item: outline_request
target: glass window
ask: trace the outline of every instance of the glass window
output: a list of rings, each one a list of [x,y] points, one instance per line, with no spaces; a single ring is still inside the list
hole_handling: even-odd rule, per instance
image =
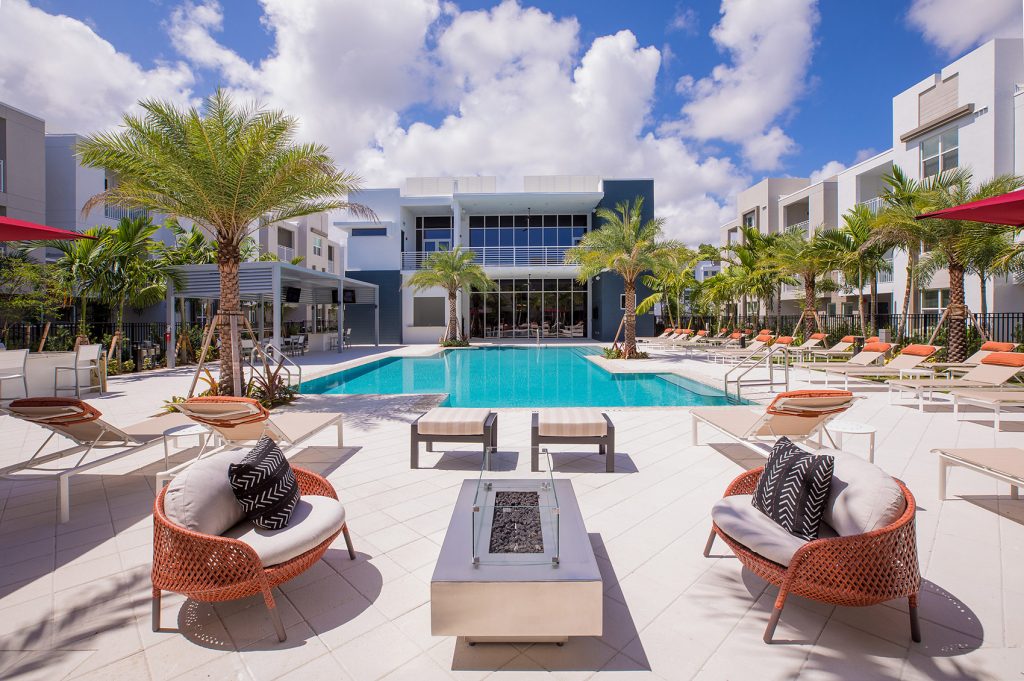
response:
[[[333,246],[329,245],[328,244],[327,255],[328,260],[333,262],[335,259],[335,250]]]
[[[558,227],[558,215],[545,215],[543,221],[544,227]]]
[[[574,245],[578,244],[585,235],[587,230],[584,228],[573,228],[572,233],[572,239],[571,244]]]
[[[429,229],[451,229],[451,216],[428,216],[423,219],[423,227]]]
[[[529,246],[543,246],[543,228],[529,228]]]
[[[475,229],[470,229],[470,247],[481,247],[485,246],[485,230],[477,228]]]
[[[323,252],[323,241],[322,237],[314,237],[312,250],[314,255],[318,256],[322,256]]]
[[[529,230],[526,228],[516,228],[514,231],[514,246],[529,246]]]
[[[529,215],[529,226],[532,228],[539,227],[543,227],[543,216],[539,215]]]
[[[515,215],[514,218],[514,227],[527,227],[529,223],[528,216],[524,215]]]
[[[486,227],[490,228],[495,227],[493,228],[499,227],[500,220],[499,216],[491,215],[493,216],[486,216],[485,220],[486,224]]]
[[[573,246],[573,229],[570,227],[560,227],[558,230],[558,246]]]
[[[921,171],[922,177],[926,178],[941,172],[958,167],[958,129],[954,128],[933,136],[922,141],[920,146],[921,152]]]
[[[940,313],[948,306],[949,300],[949,293],[948,289],[929,289],[921,292],[921,305],[923,313]]]
[[[500,246],[513,246],[513,234],[514,230],[510,228],[501,228],[500,231]]]
[[[424,239],[451,239],[451,231],[448,229],[439,229],[433,228],[424,230]]]
[[[575,227],[587,227],[587,214],[577,214],[573,215],[572,226]]]
[[[476,215],[471,215],[469,218],[469,226],[472,228],[479,228],[485,226],[484,221],[484,216]]]
[[[446,301],[445,297],[414,297],[413,302],[413,326],[445,326],[445,317]]]
[[[513,227],[513,216],[509,215],[500,216],[500,227]]]
[[[529,286],[529,290],[534,291],[543,291],[543,280],[539,279],[533,279],[528,279]]]
[[[558,215],[558,226],[563,227],[568,227],[572,226],[572,215]]]
[[[558,234],[558,228],[547,228],[547,226],[544,230],[544,246],[557,246]]]
[[[356,237],[387,236],[387,228],[383,227],[377,228],[353,228],[351,232],[351,236]]]
[[[500,241],[499,232],[500,230],[496,228],[489,228],[485,230],[486,234],[486,246],[491,247],[495,247],[499,246]]]
[[[284,229],[279,229],[277,235],[278,241],[278,245],[289,248],[293,248],[294,244],[294,235],[290,230]]]

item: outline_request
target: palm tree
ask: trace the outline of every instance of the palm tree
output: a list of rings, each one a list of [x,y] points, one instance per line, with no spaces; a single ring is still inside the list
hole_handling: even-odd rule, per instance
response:
[[[830,268],[842,272],[848,285],[855,289],[858,297],[858,309],[863,335],[870,335],[864,293],[865,284],[870,286],[871,307],[870,328],[877,330],[877,296],[878,273],[891,271],[891,265],[886,257],[886,250],[877,245],[870,245],[875,216],[865,204],[858,204],[843,215],[843,226],[839,228],[830,228],[819,231],[816,237],[824,252],[826,263]]]
[[[924,224],[924,241],[931,250],[923,257],[920,264],[922,281],[939,269],[946,268],[949,276],[949,300],[947,319],[947,339],[949,362],[962,362],[967,355],[965,288],[965,276],[971,251],[974,231],[966,221],[930,218],[919,221]],[[926,211],[930,212],[1010,192],[1024,185],[1024,178],[1010,174],[996,176],[974,188],[972,172],[965,168],[957,168],[939,173],[921,182],[920,189]]]
[[[143,206],[174,217],[186,218],[208,230],[218,242],[217,259],[220,275],[221,329],[221,383],[225,394],[241,393],[241,378],[234,373],[238,355],[234,337],[229,340],[229,318],[241,314],[238,281],[241,245],[246,237],[261,224],[343,207],[369,219],[375,218],[370,210],[342,199],[359,188],[359,177],[337,169],[323,145],[295,143],[297,120],[279,111],[266,110],[252,105],[236,107],[226,92],[219,90],[205,100],[202,109],[181,110],[166,102],[151,99],[141,102],[142,116],[124,114],[122,129],[87,136],[78,147],[83,164],[117,174],[118,183],[87,201],[85,212],[102,203],[128,207]]]
[[[103,271],[103,254],[104,242],[102,237],[109,228],[96,227],[84,231],[85,236],[94,237],[90,239],[58,240],[32,243],[31,248],[45,247],[60,251],[60,256],[53,264],[58,281],[69,298],[77,298],[79,306],[78,323],[78,344],[88,343],[87,307],[89,298],[97,294],[99,281]]]
[[[617,273],[624,280],[625,302],[624,326],[625,336],[621,357],[627,359],[636,356],[636,282],[640,276],[663,265],[677,244],[661,241],[663,218],[653,218],[644,222],[642,218],[643,198],[638,196],[632,201],[619,202],[613,211],[602,206],[595,213],[603,222],[601,227],[586,234],[578,245],[566,250],[564,263],[579,265],[578,281],[585,282],[603,272],[609,271]]]
[[[764,312],[764,322],[767,323],[768,313],[774,301],[776,314],[776,326],[780,325],[781,313],[781,285],[792,281],[777,264],[773,256],[780,234],[762,234],[758,228],[744,225],[741,229],[741,240],[723,249],[723,259],[733,271],[730,276],[742,279],[742,284],[737,286],[741,298],[752,297],[758,304],[758,317]]]
[[[636,312],[641,315],[649,312],[656,303],[661,303],[666,313],[669,328],[677,327],[676,320],[681,326],[682,320],[681,300],[686,290],[693,288],[696,283],[693,272],[697,261],[697,254],[689,248],[681,245],[668,251],[663,261],[653,270],[653,274],[643,275],[640,281],[653,292],[646,298],[637,304]]]
[[[458,325],[457,295],[460,290],[468,292],[472,290],[483,291],[494,289],[495,284],[486,274],[481,266],[475,262],[476,254],[457,245],[454,249],[438,251],[430,254],[424,261],[423,268],[410,276],[403,285],[417,291],[437,287],[443,288],[447,292],[448,310],[447,328],[442,343],[456,342],[460,337]]]
[[[829,255],[828,250],[817,236],[808,239],[804,228],[795,228],[783,232],[775,244],[773,259],[777,267],[788,276],[799,278],[804,287],[804,325],[807,334],[813,333],[815,328],[817,295],[821,290],[833,287],[833,283],[825,276],[829,269]]]
[[[967,273],[978,275],[980,284],[980,311],[983,321],[988,313],[988,303],[987,299],[988,281],[993,275],[1005,275],[1013,270],[1006,261],[1006,255],[1014,250],[1016,244],[1005,226],[982,224],[970,228],[970,237],[967,242],[963,256]]]
[[[115,359],[120,363],[123,334],[124,310],[126,305],[136,308],[143,308],[155,304],[163,299],[166,293],[166,282],[168,278],[176,278],[177,274],[163,259],[155,257],[159,250],[158,243],[152,238],[159,228],[147,215],[134,218],[126,217],[121,219],[116,227],[104,231],[102,239],[102,256],[103,270],[98,279],[99,295],[116,308],[115,336],[116,340]]]

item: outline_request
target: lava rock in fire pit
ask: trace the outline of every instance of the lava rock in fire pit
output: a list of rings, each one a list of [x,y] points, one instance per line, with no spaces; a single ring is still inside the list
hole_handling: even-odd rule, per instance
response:
[[[539,507],[539,493],[533,492],[497,491],[495,495],[494,512],[490,537],[489,553],[543,553],[544,549]]]

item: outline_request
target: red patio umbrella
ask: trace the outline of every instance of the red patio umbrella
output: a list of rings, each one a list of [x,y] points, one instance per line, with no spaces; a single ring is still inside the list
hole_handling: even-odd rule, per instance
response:
[[[52,240],[92,239],[96,238],[76,232],[47,226],[16,219],[0,215],[0,242]]]
[[[916,219],[936,218],[971,221],[986,223],[1016,226],[1024,226],[1024,191],[1019,190],[997,196],[979,200],[940,210],[916,216]]]

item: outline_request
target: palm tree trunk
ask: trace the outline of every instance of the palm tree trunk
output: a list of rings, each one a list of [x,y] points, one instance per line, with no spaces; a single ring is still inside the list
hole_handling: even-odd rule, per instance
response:
[[[78,336],[82,339],[81,344],[88,344],[87,308],[88,298],[83,294],[80,299],[80,303],[81,307],[80,312],[80,316],[78,326]]]
[[[901,342],[909,333],[909,318],[911,302],[914,295],[914,271],[916,258],[912,253],[908,253],[908,260],[906,270],[906,279],[905,290],[902,308],[902,321],[899,327],[897,342]]]
[[[862,333],[866,338],[868,335],[866,309],[863,291],[863,279],[862,274],[858,273],[859,278],[858,283],[858,311],[862,328]]]
[[[878,335],[878,321],[877,317],[878,313],[878,303],[877,299],[878,295],[878,288],[877,273],[872,273],[870,280],[871,315],[871,325],[874,335]]]
[[[782,333],[781,317],[781,307],[782,285],[778,283],[776,292],[775,309],[775,322],[776,332],[780,334]]]
[[[804,318],[805,332],[805,336],[808,337],[815,332],[816,291],[816,276],[805,276],[804,277],[805,300],[804,307],[805,313]]]
[[[123,319],[125,303],[124,296],[118,302],[118,310],[116,320],[114,337],[116,342],[115,353],[115,359],[120,365],[122,358],[123,336]]]
[[[635,313],[636,306],[635,289],[635,280],[625,280],[625,299],[626,307],[625,311],[624,330],[625,334],[623,350],[623,357],[627,359],[633,357],[636,353],[636,333],[635,324],[636,320]]]
[[[948,356],[950,362],[963,362],[967,355],[967,349],[964,284],[964,268],[960,263],[950,260],[948,267],[950,289],[949,313],[947,317],[947,334]]]
[[[988,313],[987,290],[987,279],[988,275],[986,269],[980,269],[979,273],[980,285],[980,294],[981,296],[980,307],[981,321],[983,325],[986,321],[986,317]]]
[[[456,291],[448,290],[448,320],[444,342],[458,340],[457,295]]]
[[[220,373],[219,388],[222,395],[234,395],[234,374],[233,361],[238,349],[232,346],[230,331],[230,315],[240,312],[239,283],[239,273],[240,253],[238,244],[221,242],[218,249],[218,267],[220,279],[220,321],[218,333],[221,341],[219,354],[220,362]]]

